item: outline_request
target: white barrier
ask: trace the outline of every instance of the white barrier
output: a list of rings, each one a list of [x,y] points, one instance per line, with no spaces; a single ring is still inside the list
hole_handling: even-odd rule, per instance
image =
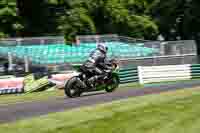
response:
[[[191,65],[189,64],[185,64],[187,65],[172,65],[158,66],[142,66],[142,71],[145,72],[153,72],[168,71],[179,71],[190,70]]]
[[[189,64],[185,64],[187,65],[176,65],[158,66],[144,66],[146,67],[139,66],[138,68],[139,78],[139,82],[142,84],[147,83],[160,82],[167,81],[184,80],[190,79],[192,78],[191,71],[191,65]]]
[[[146,79],[149,78],[155,78],[170,77],[180,77],[191,76],[190,72],[188,71],[186,72],[181,72],[183,73],[179,72],[175,72],[171,73],[173,72],[169,73],[170,72],[166,73],[148,73],[142,74],[142,77]]]

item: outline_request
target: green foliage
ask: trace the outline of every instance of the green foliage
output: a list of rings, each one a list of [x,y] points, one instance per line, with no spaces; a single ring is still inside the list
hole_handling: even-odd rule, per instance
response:
[[[8,35],[12,36],[16,36],[18,31],[22,29],[23,27],[20,23],[20,18],[21,17],[17,16],[17,13],[16,2],[14,1],[2,0],[0,3],[0,26],[1,24],[0,29],[1,34],[0,36],[2,37],[6,37]]]
[[[7,36],[4,32],[0,32],[0,40],[2,38],[6,38]]]
[[[155,39],[160,32],[168,40],[175,40],[178,35],[183,39],[195,39],[200,41],[199,37],[200,27],[199,29],[200,19],[199,11],[200,3],[198,0],[170,0],[166,1],[156,0],[27,0],[1,0],[0,5],[0,31],[2,35],[15,36],[21,35],[24,36],[37,36],[55,34],[53,35],[64,34],[68,41],[72,41],[77,34],[97,34],[116,33],[133,37],[148,39]]]
[[[56,20],[55,16],[56,12],[51,10],[50,6],[53,4],[49,3],[47,2],[49,1],[41,0],[28,0],[30,1],[24,0],[17,0],[18,4],[18,14],[21,18],[22,16],[24,28],[21,34],[23,36],[39,36],[48,35],[52,33],[57,32],[56,29]]]
[[[106,14],[109,14],[110,20],[114,26],[113,28],[116,29],[117,33],[134,37],[139,38],[152,39],[156,36],[158,32],[158,28],[154,21],[148,16],[146,15],[145,14],[146,3],[144,2],[140,2],[136,0],[130,0],[123,2],[125,3],[119,3],[122,1],[116,0],[110,0],[106,3],[105,8]],[[131,8],[134,7],[136,8]]]
[[[96,28],[94,23],[92,19],[89,15],[88,10],[82,7],[78,8],[74,8],[69,10],[68,9],[64,16],[61,16],[60,20],[60,24],[58,28],[60,30],[65,34],[67,40],[69,41],[73,41],[73,40],[77,34],[94,34],[96,32]]]
[[[100,33],[98,34],[115,33],[135,37],[152,39],[158,34],[158,29],[155,23],[151,17],[145,12],[148,7],[150,0],[146,0],[142,1],[138,0],[123,0],[125,1],[117,0],[86,0],[88,1],[82,0],[41,0],[19,0],[15,1],[15,0],[10,1],[2,0],[0,7],[0,20],[1,24],[5,25],[0,31],[7,34],[11,35],[18,32],[23,36],[37,36],[53,34],[64,34],[67,41],[73,41],[76,35],[93,34]],[[16,10],[18,7],[18,12]],[[17,34],[12,35],[16,36]]]
[[[200,24],[199,14],[200,8],[200,2],[196,0],[190,0],[192,1],[186,0],[170,0],[166,1],[154,0],[154,1],[151,5],[148,11],[156,20],[160,30],[165,36],[168,40],[171,39],[173,40],[177,38],[173,38],[179,36],[182,38],[180,39],[191,39],[195,38],[196,35],[199,31],[200,33],[200,29],[198,25]],[[172,28],[174,31],[174,33],[171,32]]]

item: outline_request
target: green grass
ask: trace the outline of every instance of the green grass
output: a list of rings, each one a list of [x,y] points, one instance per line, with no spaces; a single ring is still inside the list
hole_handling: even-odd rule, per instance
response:
[[[163,93],[159,95],[151,95],[133,98],[110,103],[104,104],[78,109],[74,109],[70,111],[50,114],[36,118],[19,121],[18,122],[0,125],[0,131],[8,133],[71,133],[137,133],[198,133],[200,128],[200,118],[198,117],[200,114],[200,103],[199,105],[200,97],[200,88],[192,88],[194,89],[180,90],[172,92]]]
[[[159,82],[155,82],[144,84],[144,86],[151,86],[154,85],[152,86],[162,85],[171,84],[175,84],[185,82],[198,81],[200,80],[198,79],[186,79],[184,80],[169,81],[165,81]]]
[[[33,101],[46,100],[52,98],[63,97],[64,95],[63,91],[55,90],[57,91],[49,91],[39,92],[24,94],[20,94],[4,95],[0,96],[0,105],[16,104],[17,103],[29,102]]]
[[[134,83],[120,84],[118,89],[122,90],[129,89],[135,89],[139,88],[144,87],[144,85],[140,85],[139,83],[134,82]]]

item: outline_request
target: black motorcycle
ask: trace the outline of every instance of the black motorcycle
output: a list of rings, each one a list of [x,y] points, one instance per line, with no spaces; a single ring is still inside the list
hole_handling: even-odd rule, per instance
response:
[[[119,85],[119,77],[118,72],[119,68],[118,65],[115,60],[111,60],[107,63],[105,64],[109,67],[105,67],[110,69],[105,69],[104,71],[106,74],[106,76],[101,78],[96,81],[93,88],[91,88],[91,86],[87,84],[87,80],[88,80],[90,76],[88,74],[81,71],[80,68],[81,65],[77,65],[73,67],[75,68],[78,72],[80,72],[78,76],[75,76],[71,78],[66,82],[65,87],[65,93],[68,97],[72,98],[74,97],[78,97],[84,92],[98,91],[105,90],[108,92],[113,92]]]

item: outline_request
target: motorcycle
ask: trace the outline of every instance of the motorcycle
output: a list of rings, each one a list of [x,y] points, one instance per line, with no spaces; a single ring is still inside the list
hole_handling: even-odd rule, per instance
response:
[[[119,85],[119,74],[118,76],[119,67],[116,61],[115,60],[111,60],[105,65],[108,65],[110,69],[105,70],[106,76],[102,77],[102,78],[97,80],[95,83],[93,88],[91,88],[91,86],[87,84],[88,76],[88,75],[80,70],[81,66],[82,65],[78,65],[74,66],[75,69],[79,72],[81,72],[76,76],[74,76],[68,80],[65,84],[64,90],[66,95],[71,98],[78,97],[80,97],[83,92],[100,91],[104,90],[107,92],[113,92]]]

